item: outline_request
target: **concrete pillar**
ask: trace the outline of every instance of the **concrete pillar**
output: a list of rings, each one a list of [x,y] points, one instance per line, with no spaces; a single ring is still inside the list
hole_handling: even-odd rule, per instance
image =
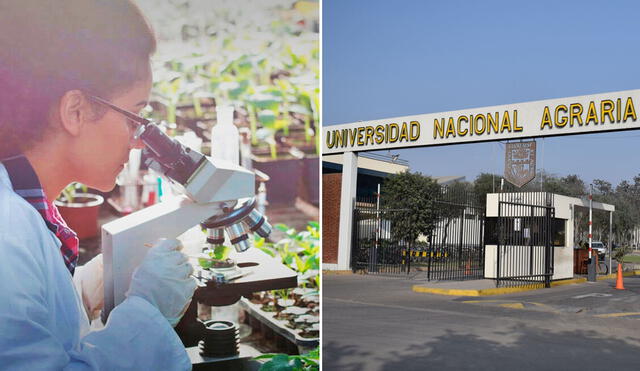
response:
[[[351,248],[353,224],[353,207],[356,194],[357,174],[357,154],[353,152],[345,152],[343,155],[343,163],[341,193],[339,233],[338,258],[338,270],[351,270]]]

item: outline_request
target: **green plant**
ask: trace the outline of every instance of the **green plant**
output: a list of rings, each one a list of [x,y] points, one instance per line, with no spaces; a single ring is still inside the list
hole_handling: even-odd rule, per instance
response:
[[[624,259],[626,255],[630,253],[633,249],[629,246],[620,246],[619,248],[615,250],[612,256],[612,258],[618,262],[619,264],[623,264]]]
[[[79,189],[83,193],[87,193],[88,189],[89,188],[85,185],[77,182],[73,182],[66,186],[62,191],[58,199],[61,201],[68,203],[73,203],[75,197]]]
[[[264,238],[254,235],[254,246],[273,257],[279,257],[284,264],[294,271],[298,272],[298,278],[299,286],[305,289],[312,289],[314,290],[305,294],[300,298],[307,299],[319,296],[320,277],[319,240],[320,235],[318,222],[313,221],[308,223],[307,230],[299,232],[283,224],[275,224],[275,228],[285,233],[286,237],[275,243],[267,242]],[[288,290],[277,290],[272,291],[273,301],[273,310],[277,302],[278,298],[289,299],[289,294]]]
[[[227,259],[231,249],[229,246],[221,245],[217,245],[211,250],[205,251],[204,254],[209,257],[202,257],[197,259],[201,267],[205,269],[209,269],[213,267],[217,262],[225,261]]]
[[[309,284],[313,287],[317,286],[315,277],[319,274],[320,265],[319,254],[320,247],[319,242],[320,235],[318,222],[313,221],[308,223],[307,230],[299,232],[283,224],[275,224],[275,228],[285,233],[286,237],[275,243],[271,243],[267,242],[262,238],[256,235],[254,246],[258,248],[273,257],[279,256],[283,263],[293,270],[299,273],[300,281],[304,288]],[[311,277],[307,273],[312,273]]]
[[[319,346],[317,348],[304,355],[271,354],[266,354],[254,358],[255,360],[264,359],[269,359],[269,361],[263,364],[260,369],[262,371],[312,371],[319,370]]]

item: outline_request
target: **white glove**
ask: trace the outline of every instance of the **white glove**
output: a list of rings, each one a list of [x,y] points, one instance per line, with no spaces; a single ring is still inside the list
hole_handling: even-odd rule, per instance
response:
[[[173,327],[177,324],[187,308],[197,285],[195,280],[191,275],[194,269],[188,262],[188,257],[179,251],[182,247],[179,240],[172,239],[160,239],[149,251],[138,268],[134,271],[130,287],[127,296],[137,296],[146,300],[157,308]]]
[[[74,273],[73,279],[76,289],[81,296],[86,312],[90,320],[96,319],[99,315],[104,303],[103,272],[103,254],[99,254],[82,266],[77,267]]]

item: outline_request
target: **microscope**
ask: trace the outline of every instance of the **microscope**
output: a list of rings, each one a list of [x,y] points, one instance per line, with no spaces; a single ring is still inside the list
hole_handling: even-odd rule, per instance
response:
[[[265,238],[271,233],[271,227],[265,217],[256,210],[254,173],[237,165],[208,157],[183,145],[165,134],[153,122],[145,120],[134,134],[146,144],[144,151],[148,167],[168,178],[181,195],[168,201],[159,203],[103,225],[102,230],[102,249],[104,265],[104,308],[102,312],[102,322],[106,323],[109,314],[124,298],[130,284],[132,273],[145,256],[149,245],[161,238],[175,238],[198,224],[207,230],[206,244],[204,248],[222,245],[226,235],[236,251],[236,266],[232,277],[224,273],[213,273],[194,264],[194,275],[199,282],[190,306],[176,329],[194,365],[218,357],[242,357],[242,351],[238,352],[237,331],[232,324],[214,319],[205,323],[197,319],[197,303],[213,306],[231,305],[252,292],[297,287],[297,274],[257,249],[250,249],[250,240],[253,232]],[[215,336],[227,336],[224,340]]]

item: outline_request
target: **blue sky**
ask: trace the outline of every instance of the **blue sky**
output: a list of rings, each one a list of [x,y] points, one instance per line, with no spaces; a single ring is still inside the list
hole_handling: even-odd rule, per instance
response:
[[[407,115],[441,112],[478,107],[635,89],[640,89],[640,1],[451,1],[323,0],[322,68],[323,126]],[[595,178],[604,179],[616,185],[622,180],[630,180],[640,173],[640,131],[538,139],[538,168],[558,175],[579,174],[587,183]],[[503,173],[504,143],[493,142],[391,151],[410,162],[411,169],[430,175],[464,175],[471,181],[481,172]]]

